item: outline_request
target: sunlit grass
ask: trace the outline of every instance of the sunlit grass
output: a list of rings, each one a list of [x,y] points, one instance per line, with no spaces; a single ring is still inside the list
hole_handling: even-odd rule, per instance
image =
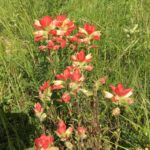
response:
[[[109,106],[107,106],[103,97],[100,101],[102,113],[99,118],[102,122],[102,126],[106,125],[105,135],[103,135],[99,138],[111,148],[112,145],[117,149],[132,149],[136,147],[140,147],[144,148],[150,146],[150,105],[149,94],[150,84],[149,85],[150,76],[150,12],[149,8],[150,4],[149,0],[97,0],[64,0],[66,1],[46,0],[31,1],[25,0],[0,0],[0,72],[0,104],[3,108],[5,112],[18,113],[26,113],[30,118],[30,122],[35,123],[30,112],[37,95],[37,90],[40,84],[45,80],[53,78],[49,71],[45,71],[47,67],[43,55],[43,59],[39,59],[40,54],[33,40],[33,25],[34,19],[39,18],[44,15],[50,15],[65,14],[78,23],[83,24],[87,22],[96,25],[98,30],[100,30],[102,34],[98,49],[92,51],[94,60],[93,61],[95,69],[90,75],[92,80],[104,75],[108,77],[108,86],[110,83],[115,84],[120,82],[129,87],[133,87],[134,89],[135,104],[132,106],[132,110],[127,110],[131,112],[130,116],[122,116],[119,118],[121,123],[120,131],[109,131],[110,123],[114,119],[107,111]],[[3,116],[4,111],[0,117],[0,122],[2,122],[2,127],[6,133],[7,137],[5,142],[8,143],[8,149],[13,149],[15,143],[12,142],[11,133],[9,133],[8,125]],[[34,137],[31,137],[30,142],[31,147],[33,143]],[[65,68],[58,68],[59,72]],[[110,135],[114,137],[109,138]]]

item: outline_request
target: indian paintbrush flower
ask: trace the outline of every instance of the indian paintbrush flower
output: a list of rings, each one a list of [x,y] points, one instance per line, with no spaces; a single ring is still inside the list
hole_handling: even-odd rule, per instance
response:
[[[58,129],[57,127],[56,134],[62,139],[60,140],[64,141],[68,140],[70,136],[71,136],[73,131],[73,127],[68,127],[67,129],[66,125],[63,120],[60,120],[58,124]]]
[[[66,92],[62,95],[62,102],[69,103],[71,98],[70,94]]]
[[[52,136],[47,136],[43,134],[38,138],[36,138],[34,142],[35,144],[36,150],[46,150],[50,147],[52,146],[54,140]]]
[[[86,128],[82,127],[79,127],[78,126],[77,131],[76,133],[79,138],[84,139],[87,137],[86,132]]]
[[[120,82],[116,87],[112,85],[110,87],[113,93],[112,93],[105,91],[103,92],[105,97],[109,99],[112,99],[112,102],[117,103],[123,103],[132,104],[133,102],[133,101],[130,97],[133,93],[133,89],[131,88],[127,88],[126,90]]]

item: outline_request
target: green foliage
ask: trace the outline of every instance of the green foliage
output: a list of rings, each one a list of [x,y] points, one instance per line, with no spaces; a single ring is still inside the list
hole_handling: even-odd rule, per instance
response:
[[[29,0],[0,0],[0,57],[0,104],[3,108],[4,112],[0,113],[0,130],[5,137],[0,138],[0,148],[4,149],[3,144],[7,143],[9,149],[20,149],[32,146],[35,135],[30,129],[30,125],[36,125],[38,124],[34,119],[32,112],[33,106],[37,99],[36,98],[39,86],[43,81],[54,78],[50,71],[53,66],[48,66],[46,57],[38,51],[37,46],[33,40],[33,25],[34,20],[44,15],[48,15],[65,14],[72,19],[76,20],[78,25],[88,22],[96,25],[98,29],[102,31],[102,39],[98,44],[100,48],[92,51],[93,57],[93,64],[95,68],[89,77],[91,81],[104,75],[108,76],[107,88],[110,83],[115,84],[119,82],[119,81],[135,89],[135,103],[130,110],[119,118],[120,123],[120,127],[118,130],[117,118],[111,116],[111,106],[103,97],[100,92],[99,106],[102,113],[99,116],[102,128],[102,134],[96,139],[90,137],[87,142],[90,147],[98,138],[103,144],[103,149],[135,149],[136,147],[147,148],[150,144],[150,102],[149,100],[150,96],[149,92],[150,86],[149,82],[150,78],[150,52],[150,21],[149,17],[150,13],[149,7],[150,3],[149,0],[85,0]],[[22,113],[29,119],[28,121],[29,125],[23,133],[18,129],[21,125],[12,126],[9,121],[9,117],[13,116],[19,122],[26,121],[19,118]],[[80,109],[80,113],[84,114],[84,119],[86,123],[93,117],[89,116],[90,111],[85,98],[81,104],[83,108]],[[69,52],[67,53],[61,52],[65,54],[64,59],[59,62],[62,65],[57,68],[58,73],[64,69],[66,62],[66,56],[69,60]],[[24,139],[21,138],[23,135]]]

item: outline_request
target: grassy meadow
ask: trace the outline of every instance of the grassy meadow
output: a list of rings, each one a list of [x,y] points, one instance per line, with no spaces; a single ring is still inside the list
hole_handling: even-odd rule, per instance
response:
[[[95,143],[100,143],[99,149],[110,150],[136,150],[138,148],[150,150],[150,8],[150,0],[0,0],[0,150],[21,150],[33,147],[34,140],[37,136],[39,128],[38,123],[34,116],[33,109],[34,104],[37,100],[38,90],[39,86],[45,81],[55,79],[51,72],[52,66],[48,66],[45,56],[38,50],[38,44],[34,42],[33,32],[35,31],[33,26],[34,20],[46,15],[55,16],[59,14],[66,15],[78,24],[82,25],[87,22],[96,26],[101,32],[101,39],[98,43],[99,49],[92,50],[94,70],[88,74],[89,78],[88,84],[89,88],[91,82],[102,76],[108,77],[105,87],[109,91],[109,84],[115,85],[120,82],[127,87],[132,87],[134,90],[134,104],[130,106],[128,112],[116,118],[111,115],[111,106],[103,96],[102,93],[99,93],[99,117],[102,130],[93,139],[92,135],[88,135],[87,146],[94,150]],[[83,114],[84,122],[88,121],[93,116],[88,116],[91,111],[84,98],[82,104],[85,108],[81,108],[79,113]],[[56,69],[59,74],[65,67],[66,59],[70,59],[67,52],[62,58],[61,63]],[[51,118],[56,121],[54,113]],[[114,128],[119,125],[119,128]]]

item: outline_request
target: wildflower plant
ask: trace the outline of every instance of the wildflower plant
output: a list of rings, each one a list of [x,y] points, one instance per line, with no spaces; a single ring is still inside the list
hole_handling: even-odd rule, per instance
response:
[[[116,86],[111,85],[112,94],[104,89],[107,77],[102,77],[93,82],[93,88],[88,89],[86,85],[88,81],[87,74],[95,68],[92,64],[92,56],[91,49],[97,48],[94,41],[99,41],[101,37],[100,31],[97,31],[95,26],[86,23],[83,27],[77,27],[76,23],[65,16],[57,16],[55,19],[50,16],[45,16],[40,19],[35,21],[34,26],[37,29],[34,33],[34,41],[40,43],[39,50],[47,55],[48,60],[51,66],[56,66],[52,68],[52,73],[54,76],[54,80],[49,81],[45,81],[39,88],[39,102],[34,104],[34,108],[35,116],[40,120],[41,127],[43,134],[35,139],[35,144],[36,150],[44,150],[57,149],[66,147],[68,149],[74,149],[79,147],[83,149],[85,146],[84,141],[93,133],[89,130],[92,126],[92,130],[96,130],[97,133],[94,133],[93,136],[99,135],[101,131],[99,115],[100,114],[98,93],[103,92],[104,97],[111,100],[116,106],[112,111],[113,116],[119,116],[121,112],[121,105],[129,105],[133,103],[133,98],[130,98],[133,92],[132,88],[125,89],[121,83]],[[87,100],[87,104],[91,101],[92,110],[89,110],[92,119],[90,123],[90,127],[83,127],[87,125],[83,117],[80,113],[82,106],[82,99]],[[63,59],[60,57],[66,57],[60,55],[59,51],[64,51],[68,52],[70,58],[66,64],[67,64],[62,72],[57,72],[56,65],[62,65],[55,62],[55,58],[59,60]],[[55,127],[54,127],[49,124],[47,129],[46,119],[54,123]],[[54,115],[58,117],[53,118],[51,114],[56,114]],[[49,127],[50,128],[54,129],[50,131]],[[55,145],[56,143],[57,147]]]

